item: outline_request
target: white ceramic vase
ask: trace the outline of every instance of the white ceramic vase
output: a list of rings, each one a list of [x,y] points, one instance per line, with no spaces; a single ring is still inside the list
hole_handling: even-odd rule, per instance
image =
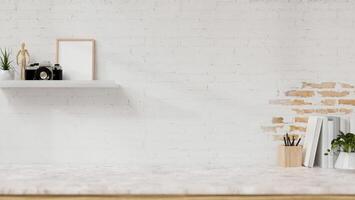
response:
[[[14,75],[13,71],[9,70],[0,70],[0,81],[13,80],[14,80]]]
[[[335,168],[340,169],[355,169],[355,153],[353,153],[341,152],[339,155],[335,164]]]

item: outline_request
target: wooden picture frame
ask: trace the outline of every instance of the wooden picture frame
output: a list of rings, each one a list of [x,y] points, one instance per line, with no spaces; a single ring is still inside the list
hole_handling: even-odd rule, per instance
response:
[[[93,39],[74,39],[62,38],[56,40],[56,63],[61,64],[63,68],[63,80],[95,80],[96,66],[96,41]],[[79,56],[80,54],[82,60],[73,60],[73,56]],[[83,70],[81,75],[80,70]]]

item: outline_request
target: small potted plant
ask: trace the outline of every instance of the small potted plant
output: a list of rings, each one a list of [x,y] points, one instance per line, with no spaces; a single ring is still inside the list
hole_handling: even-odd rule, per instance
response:
[[[0,52],[1,53],[0,58],[0,80],[12,80],[14,79],[14,75],[12,65],[11,67],[12,62],[10,58],[10,52],[6,49],[1,49]]]
[[[343,132],[340,132],[340,136],[339,134],[336,139],[335,139],[331,142],[331,146],[332,150],[336,152],[340,152],[337,160],[335,164],[335,168],[342,169],[355,169],[355,134],[351,133],[344,134]]]

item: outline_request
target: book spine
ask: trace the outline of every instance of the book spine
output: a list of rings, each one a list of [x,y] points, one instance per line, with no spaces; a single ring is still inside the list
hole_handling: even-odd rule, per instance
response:
[[[341,118],[340,121],[340,131],[344,133],[348,133],[350,130],[350,123],[349,119]]]
[[[310,154],[310,160],[309,167],[314,167],[315,160],[316,156],[317,149],[319,141],[320,133],[321,135],[321,130],[323,122],[323,118],[319,117],[316,120],[316,129],[315,129],[311,145]]]
[[[335,121],[328,121],[328,135],[329,139],[327,145],[328,145],[327,149],[331,149],[331,142],[334,138],[335,132]],[[328,168],[334,168],[334,158],[333,153],[328,153]]]
[[[329,168],[328,162],[329,158],[327,154],[327,150],[329,146],[328,144],[329,140],[328,132],[328,120],[325,116],[325,118],[323,118],[323,122],[322,125],[323,125],[321,134],[322,134],[323,139],[321,147],[321,152],[322,162],[323,168]]]

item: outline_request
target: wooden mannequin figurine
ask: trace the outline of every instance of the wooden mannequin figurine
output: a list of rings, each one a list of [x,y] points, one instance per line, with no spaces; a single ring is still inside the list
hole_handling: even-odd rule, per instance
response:
[[[25,80],[25,68],[28,63],[29,63],[30,57],[30,56],[27,49],[25,49],[25,43],[22,43],[21,45],[21,49],[19,51],[17,55],[17,59],[16,60],[18,65],[20,66],[21,70],[21,80]]]

